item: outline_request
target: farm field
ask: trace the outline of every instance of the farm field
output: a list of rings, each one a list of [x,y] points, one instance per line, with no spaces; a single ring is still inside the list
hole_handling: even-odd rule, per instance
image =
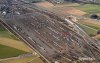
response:
[[[26,53],[29,53],[29,52],[34,53],[34,51],[30,49],[26,44],[25,44],[18,39],[13,34],[7,31],[6,29],[3,28],[3,27],[0,27],[0,59],[11,58],[12,57],[18,56]],[[28,61],[33,60],[32,62],[35,62],[35,63],[43,63],[43,61],[39,57],[37,58],[38,55],[34,55],[30,57],[21,58],[21,59],[11,59],[11,60],[0,61],[0,63],[27,63]],[[34,58],[36,58],[35,60]],[[34,60],[33,59],[34,59]]]
[[[14,48],[27,52],[31,52],[30,48],[23,43],[23,42],[12,39],[1,37],[0,38],[0,44],[8,46]]]
[[[18,40],[13,34],[9,32],[5,29],[2,27],[0,27],[0,37],[3,37],[13,39]]]
[[[82,19],[84,20],[80,20],[77,22],[85,25],[88,26],[97,30],[100,30],[100,22],[95,20],[89,19]]]
[[[31,56],[27,57],[18,59],[13,59],[2,61],[0,61],[0,63],[28,63],[30,60],[31,62],[30,63],[43,63],[43,61],[38,57]],[[33,61],[31,61],[32,59]],[[34,59],[35,60],[33,60],[33,59]]]
[[[87,14],[90,14],[93,13],[91,14],[96,13],[100,12],[100,6],[95,4],[81,4],[78,6],[74,8],[81,10],[85,12],[87,12]]]
[[[78,24],[78,26],[84,30],[88,35],[92,36],[96,35],[97,30],[96,32],[96,30],[92,28],[82,24]]]
[[[95,36],[93,37],[100,40],[100,34]]]
[[[7,30],[2,27],[0,27],[0,44],[14,48],[18,49],[23,51],[30,52],[30,48],[27,46],[13,35],[13,34],[7,31]],[[19,46],[20,46],[20,47],[19,48]]]
[[[100,30],[100,27],[98,26],[86,24],[83,24],[94,29],[99,30]]]
[[[82,13],[82,15],[84,15],[84,16],[89,17],[91,14],[100,13],[100,6],[95,4],[78,4],[78,3],[70,3],[70,4],[68,4],[66,3],[66,4],[61,4],[61,5],[58,5],[54,7],[54,9],[58,9],[59,10],[59,8],[62,10],[62,9],[65,9],[66,8],[66,10],[68,10],[68,7],[70,9],[70,8],[74,8],[74,9],[80,10],[80,13],[76,11],[71,12],[74,14],[75,12],[77,12],[77,14],[74,15],[78,15],[78,13],[79,13],[79,15],[81,15],[80,13]],[[84,12],[84,14],[82,12]]]
[[[10,47],[3,45],[0,44],[0,59],[12,57],[15,57],[19,55],[27,53],[28,52],[23,51]]]

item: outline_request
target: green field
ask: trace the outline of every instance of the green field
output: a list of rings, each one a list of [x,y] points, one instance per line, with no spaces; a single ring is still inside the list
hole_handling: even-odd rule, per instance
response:
[[[0,59],[6,58],[13,57],[23,54],[28,53],[14,48],[3,45],[0,44]]]
[[[11,37],[8,31],[1,27],[0,28],[0,37],[4,37],[11,38]]]
[[[96,33],[97,31],[87,27],[80,24],[77,25],[84,30],[88,35],[92,36],[96,35]]]
[[[18,40],[12,33],[8,32],[5,28],[1,27],[0,28],[0,37],[3,37],[13,39]]]
[[[82,4],[84,5],[79,4],[81,5],[76,7],[76,8],[83,11],[87,12],[89,14],[93,13],[97,13],[100,12],[100,6],[95,4]]]
[[[91,22],[79,21],[79,23],[80,23],[87,26],[97,30],[100,30],[100,26],[98,25],[99,23],[95,21],[96,22],[91,23],[92,21]],[[95,25],[95,23],[96,23],[96,24]]]
[[[97,30],[100,30],[100,27],[98,26],[91,25],[83,24],[85,25]]]
[[[0,58],[7,58],[17,56],[25,53],[27,53],[21,50],[19,50],[15,48],[7,46],[0,44]],[[13,35],[13,34],[7,31],[7,30],[0,26],[0,37],[8,38],[13,39],[19,40]]]

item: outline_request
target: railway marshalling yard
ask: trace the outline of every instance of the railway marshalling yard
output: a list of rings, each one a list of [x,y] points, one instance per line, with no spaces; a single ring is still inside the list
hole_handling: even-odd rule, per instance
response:
[[[56,16],[52,13],[51,12],[38,9],[32,8],[32,4],[25,4],[24,2],[15,0],[15,2],[18,4],[16,5],[11,6],[12,1],[8,2],[7,3],[6,5],[11,9],[13,9],[13,12],[10,12],[5,15],[1,16],[3,17],[1,22],[7,29],[13,33],[18,37],[24,41],[27,45],[31,47],[32,50],[34,50],[42,57],[48,62],[53,63],[59,62],[60,63],[75,62],[83,62],[83,61],[81,61],[80,58],[91,58],[94,60],[90,60],[84,61],[85,62],[91,62],[89,63],[96,62],[100,61],[100,54],[98,41],[92,39],[83,31],[75,24],[67,19],[62,19]],[[10,0],[6,0],[8,1],[9,1]],[[19,5],[22,4],[24,5]]]

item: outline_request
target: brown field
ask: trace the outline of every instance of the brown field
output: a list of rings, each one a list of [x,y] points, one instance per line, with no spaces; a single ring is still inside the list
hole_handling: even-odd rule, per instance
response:
[[[80,10],[73,8],[67,8],[69,9],[65,9],[60,13],[63,14],[69,14],[81,16],[86,14],[86,13]]]
[[[55,6],[51,3],[47,2],[39,2],[41,3],[36,3],[34,4],[40,7],[42,7],[49,8]]]
[[[67,3],[63,3],[60,5],[61,4],[56,4],[55,7],[74,7],[79,6],[81,5],[77,3],[65,2]]]
[[[30,48],[23,43],[24,42],[13,40],[14,39],[4,38],[0,37],[0,44],[4,45],[15,48],[21,50],[28,52],[31,52]]]
[[[51,11],[56,13],[61,16],[63,16],[69,14],[81,16],[86,14],[86,13],[80,10],[74,8],[74,6],[79,6],[79,4],[75,3],[70,3],[69,5],[69,3],[58,5],[53,5],[52,3],[46,2],[42,2],[34,4],[37,5],[39,7],[43,8],[44,10],[44,8]]]
[[[94,37],[94,38],[99,39],[100,39],[100,34],[95,36]]]

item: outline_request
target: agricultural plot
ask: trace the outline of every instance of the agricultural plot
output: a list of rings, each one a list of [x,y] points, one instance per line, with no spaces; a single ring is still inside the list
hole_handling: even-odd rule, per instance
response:
[[[3,45],[0,44],[0,59],[12,57],[16,57],[16,56],[27,53],[27,52],[22,51],[14,48]]]
[[[84,20],[79,20],[78,22],[85,25],[95,29],[98,30],[100,30],[100,22],[96,21],[97,20],[86,19]]]
[[[19,59],[13,59],[2,61],[0,63],[29,63],[27,62],[33,63],[44,63],[40,58],[35,56],[36,57],[32,56],[28,56],[30,57],[19,58],[21,59],[17,58]],[[32,61],[32,60],[33,60],[34,61]],[[30,61],[31,61],[31,62],[30,62]]]
[[[0,38],[0,44],[5,45],[10,47],[15,48],[19,50],[21,50],[27,52],[31,52],[30,48],[22,42],[20,41],[19,41],[12,39],[1,37]]]
[[[100,6],[95,4],[80,4],[80,6],[74,7],[85,12],[87,12],[87,14],[90,14],[93,13],[91,14],[96,13],[100,12]]]
[[[13,39],[18,40],[13,34],[9,32],[5,29],[2,27],[0,27],[0,37],[3,37]]]
[[[98,32],[94,29],[85,25],[79,24],[77,25],[84,30],[88,35],[92,36],[96,35],[96,32]]]

